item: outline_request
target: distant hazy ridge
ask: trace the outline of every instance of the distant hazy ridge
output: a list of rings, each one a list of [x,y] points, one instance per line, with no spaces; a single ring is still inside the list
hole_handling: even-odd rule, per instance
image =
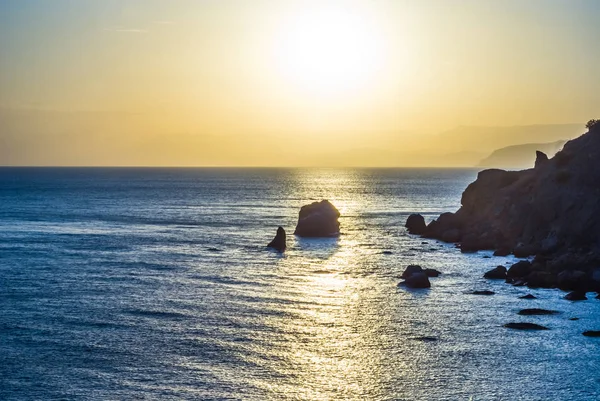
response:
[[[536,155],[536,151],[541,151],[545,153],[550,157],[554,156],[562,147],[567,142],[563,140],[550,143],[542,143],[515,145],[502,148],[495,151],[479,163],[477,167],[516,168],[530,168],[534,166]]]

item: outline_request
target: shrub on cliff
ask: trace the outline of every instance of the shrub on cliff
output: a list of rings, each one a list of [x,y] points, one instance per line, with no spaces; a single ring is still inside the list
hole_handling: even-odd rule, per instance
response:
[[[590,119],[586,124],[586,130],[587,128],[590,132],[593,129],[600,129],[600,119]]]

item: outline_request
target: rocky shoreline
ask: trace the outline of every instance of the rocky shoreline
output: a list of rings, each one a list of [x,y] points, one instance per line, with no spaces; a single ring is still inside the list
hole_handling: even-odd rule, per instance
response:
[[[405,225],[410,233],[450,243],[456,243],[462,252],[475,252],[481,250],[494,250],[494,255],[501,256],[513,254],[517,257],[530,259],[513,264],[507,271],[499,267],[487,273],[486,277],[492,279],[505,279],[507,283],[535,288],[557,288],[572,292],[566,299],[586,299],[585,292],[600,292],[600,122],[592,119],[586,127],[590,130],[580,137],[566,143],[563,149],[550,159],[543,152],[538,152],[534,168],[520,171],[508,171],[493,169],[481,171],[476,180],[467,187],[462,196],[460,209],[455,213],[444,213],[427,225],[422,215],[410,215]]]

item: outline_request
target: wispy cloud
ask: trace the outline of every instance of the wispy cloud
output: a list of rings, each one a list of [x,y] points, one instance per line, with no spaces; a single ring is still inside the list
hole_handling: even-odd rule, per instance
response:
[[[113,32],[132,33],[146,33],[149,31],[145,29],[129,28],[106,28],[103,30]]]

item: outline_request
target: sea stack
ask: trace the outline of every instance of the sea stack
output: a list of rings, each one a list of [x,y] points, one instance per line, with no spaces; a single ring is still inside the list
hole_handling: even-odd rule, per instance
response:
[[[279,228],[278,226],[277,232],[275,237],[267,246],[267,247],[275,249],[279,251],[280,252],[284,252],[286,248],[286,233],[284,229],[280,226]]]
[[[340,225],[338,221],[340,214],[333,204],[326,200],[309,204],[302,207],[299,213],[299,219],[294,234],[300,237],[335,237],[339,236]]]

